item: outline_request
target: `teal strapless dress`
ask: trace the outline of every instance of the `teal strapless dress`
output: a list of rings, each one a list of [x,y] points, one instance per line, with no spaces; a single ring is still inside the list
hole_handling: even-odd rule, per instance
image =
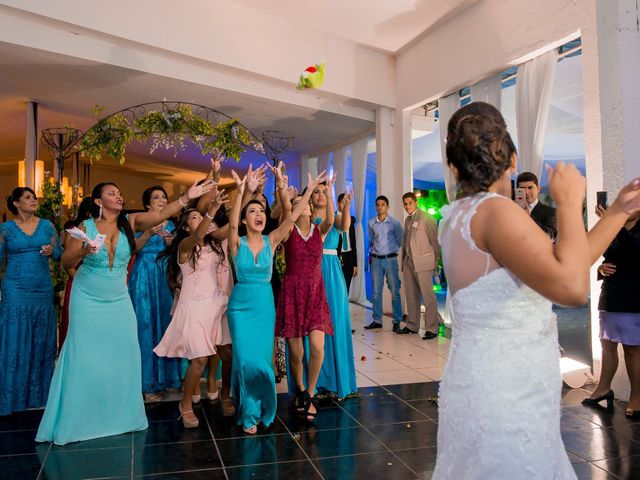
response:
[[[267,427],[273,422],[276,413],[277,399],[273,366],[273,357],[275,322],[275,308],[271,283],[273,256],[268,235],[263,235],[264,246],[255,260],[245,238],[241,237],[237,255],[233,258],[238,282],[234,287],[228,303],[227,313],[233,349],[232,381],[231,385],[233,398],[236,406],[238,424],[246,428],[262,423]]]
[[[339,259],[336,251],[340,235],[338,229],[334,226],[326,236],[324,240],[322,262],[322,273],[334,331],[334,336],[325,336],[324,359],[317,385],[317,389],[336,393],[340,399],[357,392],[356,373],[354,359],[349,304],[346,284]]]
[[[127,267],[131,254],[125,234],[120,231],[112,269],[109,268],[109,259],[104,245],[96,254],[86,256],[75,277],[70,300],[68,335],[59,356],[52,380],[46,408],[35,439],[40,442],[53,442],[59,445],[146,429],[148,425],[142,397],[140,348],[138,343],[136,319],[126,283]],[[98,231],[92,218],[83,223],[89,237],[94,238]]]

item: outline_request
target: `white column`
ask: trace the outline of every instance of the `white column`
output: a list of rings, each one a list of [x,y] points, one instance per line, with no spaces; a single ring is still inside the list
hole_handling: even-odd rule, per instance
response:
[[[35,188],[35,161],[38,155],[38,142],[37,111],[37,103],[28,101],[26,111],[26,124],[25,147],[25,167],[26,187]]]
[[[438,122],[439,126],[443,173],[444,181],[448,199],[450,202],[455,199],[457,186],[455,178],[448,165],[446,154],[446,141],[448,125],[450,119],[453,115],[460,107],[460,97],[458,92],[438,99],[438,111],[439,115]]]
[[[380,107],[376,112],[376,164],[377,194],[388,196],[390,203],[390,215],[402,221],[403,217],[402,200],[402,194],[413,189],[411,150],[411,132],[410,111],[393,110],[385,107]]]
[[[605,2],[595,2],[595,12],[589,28],[585,28],[582,33],[583,53],[583,87],[585,144],[587,179],[587,205],[590,228],[598,220],[595,215],[596,191],[607,190],[611,202],[623,184],[640,175],[640,163],[637,158],[640,147],[640,135],[636,132],[640,121],[640,93],[637,88],[637,80],[640,76],[640,35],[637,28],[638,9],[635,0],[613,0]],[[596,279],[595,263],[591,271],[591,314],[592,346],[595,376],[599,376],[601,355],[597,304],[601,285]],[[619,367],[612,386],[618,398],[628,400],[630,387],[623,359],[620,355]]]

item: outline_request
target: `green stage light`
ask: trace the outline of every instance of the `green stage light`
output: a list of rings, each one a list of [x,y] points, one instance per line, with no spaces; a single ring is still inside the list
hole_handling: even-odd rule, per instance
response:
[[[428,213],[432,216],[434,216],[437,212],[436,208],[430,207],[427,209],[427,213]]]

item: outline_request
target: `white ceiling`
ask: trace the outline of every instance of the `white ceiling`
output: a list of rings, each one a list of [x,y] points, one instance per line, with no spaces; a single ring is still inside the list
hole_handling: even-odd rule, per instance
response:
[[[584,153],[582,74],[581,56],[575,56],[561,60],[557,65],[556,76],[552,93],[550,110],[545,140],[544,157],[546,161],[571,161],[584,171]],[[414,140],[413,147],[414,175],[416,179],[429,182],[443,182],[439,133],[439,125],[437,121],[433,132]],[[503,89],[501,110],[507,123],[509,131],[517,146],[517,136],[515,102],[515,85]]]
[[[232,2],[260,12],[288,20],[295,26],[303,30],[314,30],[352,41],[356,43],[391,53],[397,52],[430,29],[447,20],[479,0],[313,0],[231,0]]]
[[[264,99],[136,71],[0,42],[0,173],[15,169],[15,161],[24,157],[26,101],[35,101],[39,103],[38,116],[39,129],[69,125],[84,131],[96,122],[90,112],[92,105],[99,104],[108,108],[103,115],[132,105],[163,100],[179,100],[202,104],[237,118],[258,136],[264,130],[283,130],[295,136],[294,152],[312,152],[326,146],[341,142],[373,127],[372,122]],[[195,148],[174,156],[173,152],[156,151],[152,160],[147,159],[148,167],[160,171],[166,167],[201,170],[206,168],[207,161]],[[148,151],[146,146],[131,144],[131,159],[144,157]]]

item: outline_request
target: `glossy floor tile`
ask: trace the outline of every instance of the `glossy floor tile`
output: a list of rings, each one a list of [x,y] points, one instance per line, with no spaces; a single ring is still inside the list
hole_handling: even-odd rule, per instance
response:
[[[224,418],[218,401],[203,400],[194,410],[201,422],[198,428],[186,430],[178,420],[178,394],[170,395],[167,401],[145,405],[150,427],[145,431],[70,444],[62,447],[35,443],[34,439],[43,410],[32,410],[0,418],[0,478],[4,480],[85,479],[207,480],[228,479],[430,479],[435,466],[437,450],[438,408],[435,399],[450,346],[449,339],[440,337],[425,342],[419,335],[397,335],[391,332],[391,321],[385,318],[384,329],[366,332],[362,327],[371,321],[371,311],[352,305],[354,354],[360,388],[358,396],[341,400],[327,398],[322,401],[317,421],[313,425],[290,414],[286,378],[278,386],[278,410],[273,424],[253,437],[246,436],[233,418]],[[579,402],[590,393],[585,389],[563,389],[561,427],[567,453],[579,479],[640,479],[640,421],[631,421],[624,416],[625,403],[616,401],[613,411],[582,406]]]

